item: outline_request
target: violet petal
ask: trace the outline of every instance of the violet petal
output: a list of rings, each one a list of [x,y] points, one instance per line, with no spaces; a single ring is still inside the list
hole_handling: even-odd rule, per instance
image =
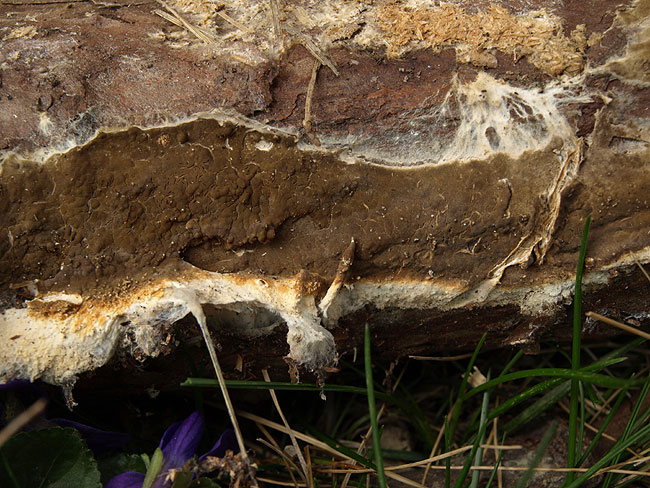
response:
[[[221,435],[213,447],[206,453],[202,455],[199,459],[199,461],[204,460],[207,456],[224,457],[227,450],[231,450],[235,452],[239,452],[236,436],[234,430],[230,429],[226,429]]]
[[[145,478],[145,474],[131,471],[127,471],[116,476],[111,479],[103,488],[141,488]]]
[[[182,421],[172,424],[164,433],[159,446],[163,452],[165,462],[164,465],[164,470],[181,467],[184,463],[194,455],[203,434],[204,427],[202,418],[200,412],[194,412],[189,417]]]

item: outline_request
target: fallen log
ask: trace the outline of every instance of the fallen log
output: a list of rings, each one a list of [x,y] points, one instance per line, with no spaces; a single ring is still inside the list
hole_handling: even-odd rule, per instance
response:
[[[266,357],[287,356],[292,363],[320,373],[357,345],[365,322],[375,330],[375,345],[386,357],[453,352],[470,348],[485,331],[490,346],[538,344],[543,336],[566,337],[566,308],[570,303],[583,221],[593,217],[585,280],[587,306],[639,325],[648,324],[647,283],[640,267],[650,261],[650,91],[648,2],[541,2],[535,11],[514,0],[492,5],[346,1],[320,4],[238,1],[223,7],[196,2],[0,1],[0,146],[3,152],[0,177],[0,298],[0,380],[30,377],[65,385],[123,353],[147,358],[169,350],[169,327],[190,313],[214,329],[260,339],[286,327],[289,352],[270,341]]]

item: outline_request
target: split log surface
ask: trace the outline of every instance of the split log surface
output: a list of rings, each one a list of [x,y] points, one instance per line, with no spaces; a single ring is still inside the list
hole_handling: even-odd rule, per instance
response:
[[[0,379],[41,377],[53,383],[72,383],[81,373],[100,367],[116,355],[154,356],[169,351],[169,327],[189,314],[204,315],[217,334],[237,333],[257,346],[236,351],[245,363],[283,357],[318,372],[358,345],[364,323],[372,325],[378,352],[391,359],[408,354],[448,354],[472,347],[485,331],[491,347],[516,343],[533,346],[544,337],[563,338],[584,218],[593,216],[587,265],[585,306],[638,325],[648,324],[648,283],[639,267],[650,261],[650,33],[650,1],[540,1],[533,12],[525,1],[459,2],[438,6],[433,2],[281,2],[276,16],[270,2],[232,1],[222,10],[200,2],[15,1],[0,1],[0,147],[3,152],[0,180]],[[288,347],[278,347],[277,332],[287,335]]]

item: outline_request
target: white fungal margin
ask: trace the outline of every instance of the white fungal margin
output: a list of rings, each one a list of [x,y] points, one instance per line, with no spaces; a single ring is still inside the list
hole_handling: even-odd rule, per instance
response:
[[[163,326],[172,324],[190,313],[202,321],[209,317],[208,306],[212,311],[249,306],[252,312],[231,325],[241,335],[262,336],[268,333],[267,325],[255,320],[255,310],[283,321],[288,329],[287,340],[290,347],[288,358],[317,372],[337,361],[335,341],[327,328],[334,325],[342,318],[369,305],[377,309],[409,309],[450,311],[460,306],[487,307],[518,305],[523,315],[532,317],[551,314],[572,299],[573,277],[548,283],[530,283],[517,287],[494,287],[484,296],[476,296],[473,301],[467,298],[467,288],[460,283],[429,280],[375,282],[371,280],[361,280],[342,286],[329,305],[326,321],[319,309],[314,296],[300,294],[300,278],[256,278],[207,272],[194,268],[176,280],[163,280],[153,283],[119,302],[103,305],[86,298],[80,303],[79,296],[59,294],[45,295],[37,300],[52,304],[69,304],[79,308],[66,314],[40,313],[30,307],[5,309],[0,315],[0,382],[21,378],[33,380],[40,378],[53,384],[72,384],[81,373],[96,369],[108,362],[119,348],[128,351],[137,346],[145,355],[154,356],[160,352]],[[628,255],[611,264],[584,274],[584,287],[593,289],[604,286],[610,281],[614,270],[650,262],[650,247]]]

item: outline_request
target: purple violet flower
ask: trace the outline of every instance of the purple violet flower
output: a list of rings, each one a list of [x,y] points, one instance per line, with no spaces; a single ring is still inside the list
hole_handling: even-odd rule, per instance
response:
[[[163,462],[160,471],[152,485],[152,488],[165,488],[171,486],[172,482],[167,476],[170,471],[181,468],[184,464],[194,456],[204,430],[203,420],[199,412],[194,412],[184,420],[174,423],[166,430],[161,439],[159,446],[162,453]],[[223,457],[227,450],[237,450],[235,432],[231,429],[224,431],[214,446],[199,458],[200,462],[208,456]],[[141,488],[145,479],[146,474],[129,471],[118,475],[113,478],[106,484],[104,488]]]

